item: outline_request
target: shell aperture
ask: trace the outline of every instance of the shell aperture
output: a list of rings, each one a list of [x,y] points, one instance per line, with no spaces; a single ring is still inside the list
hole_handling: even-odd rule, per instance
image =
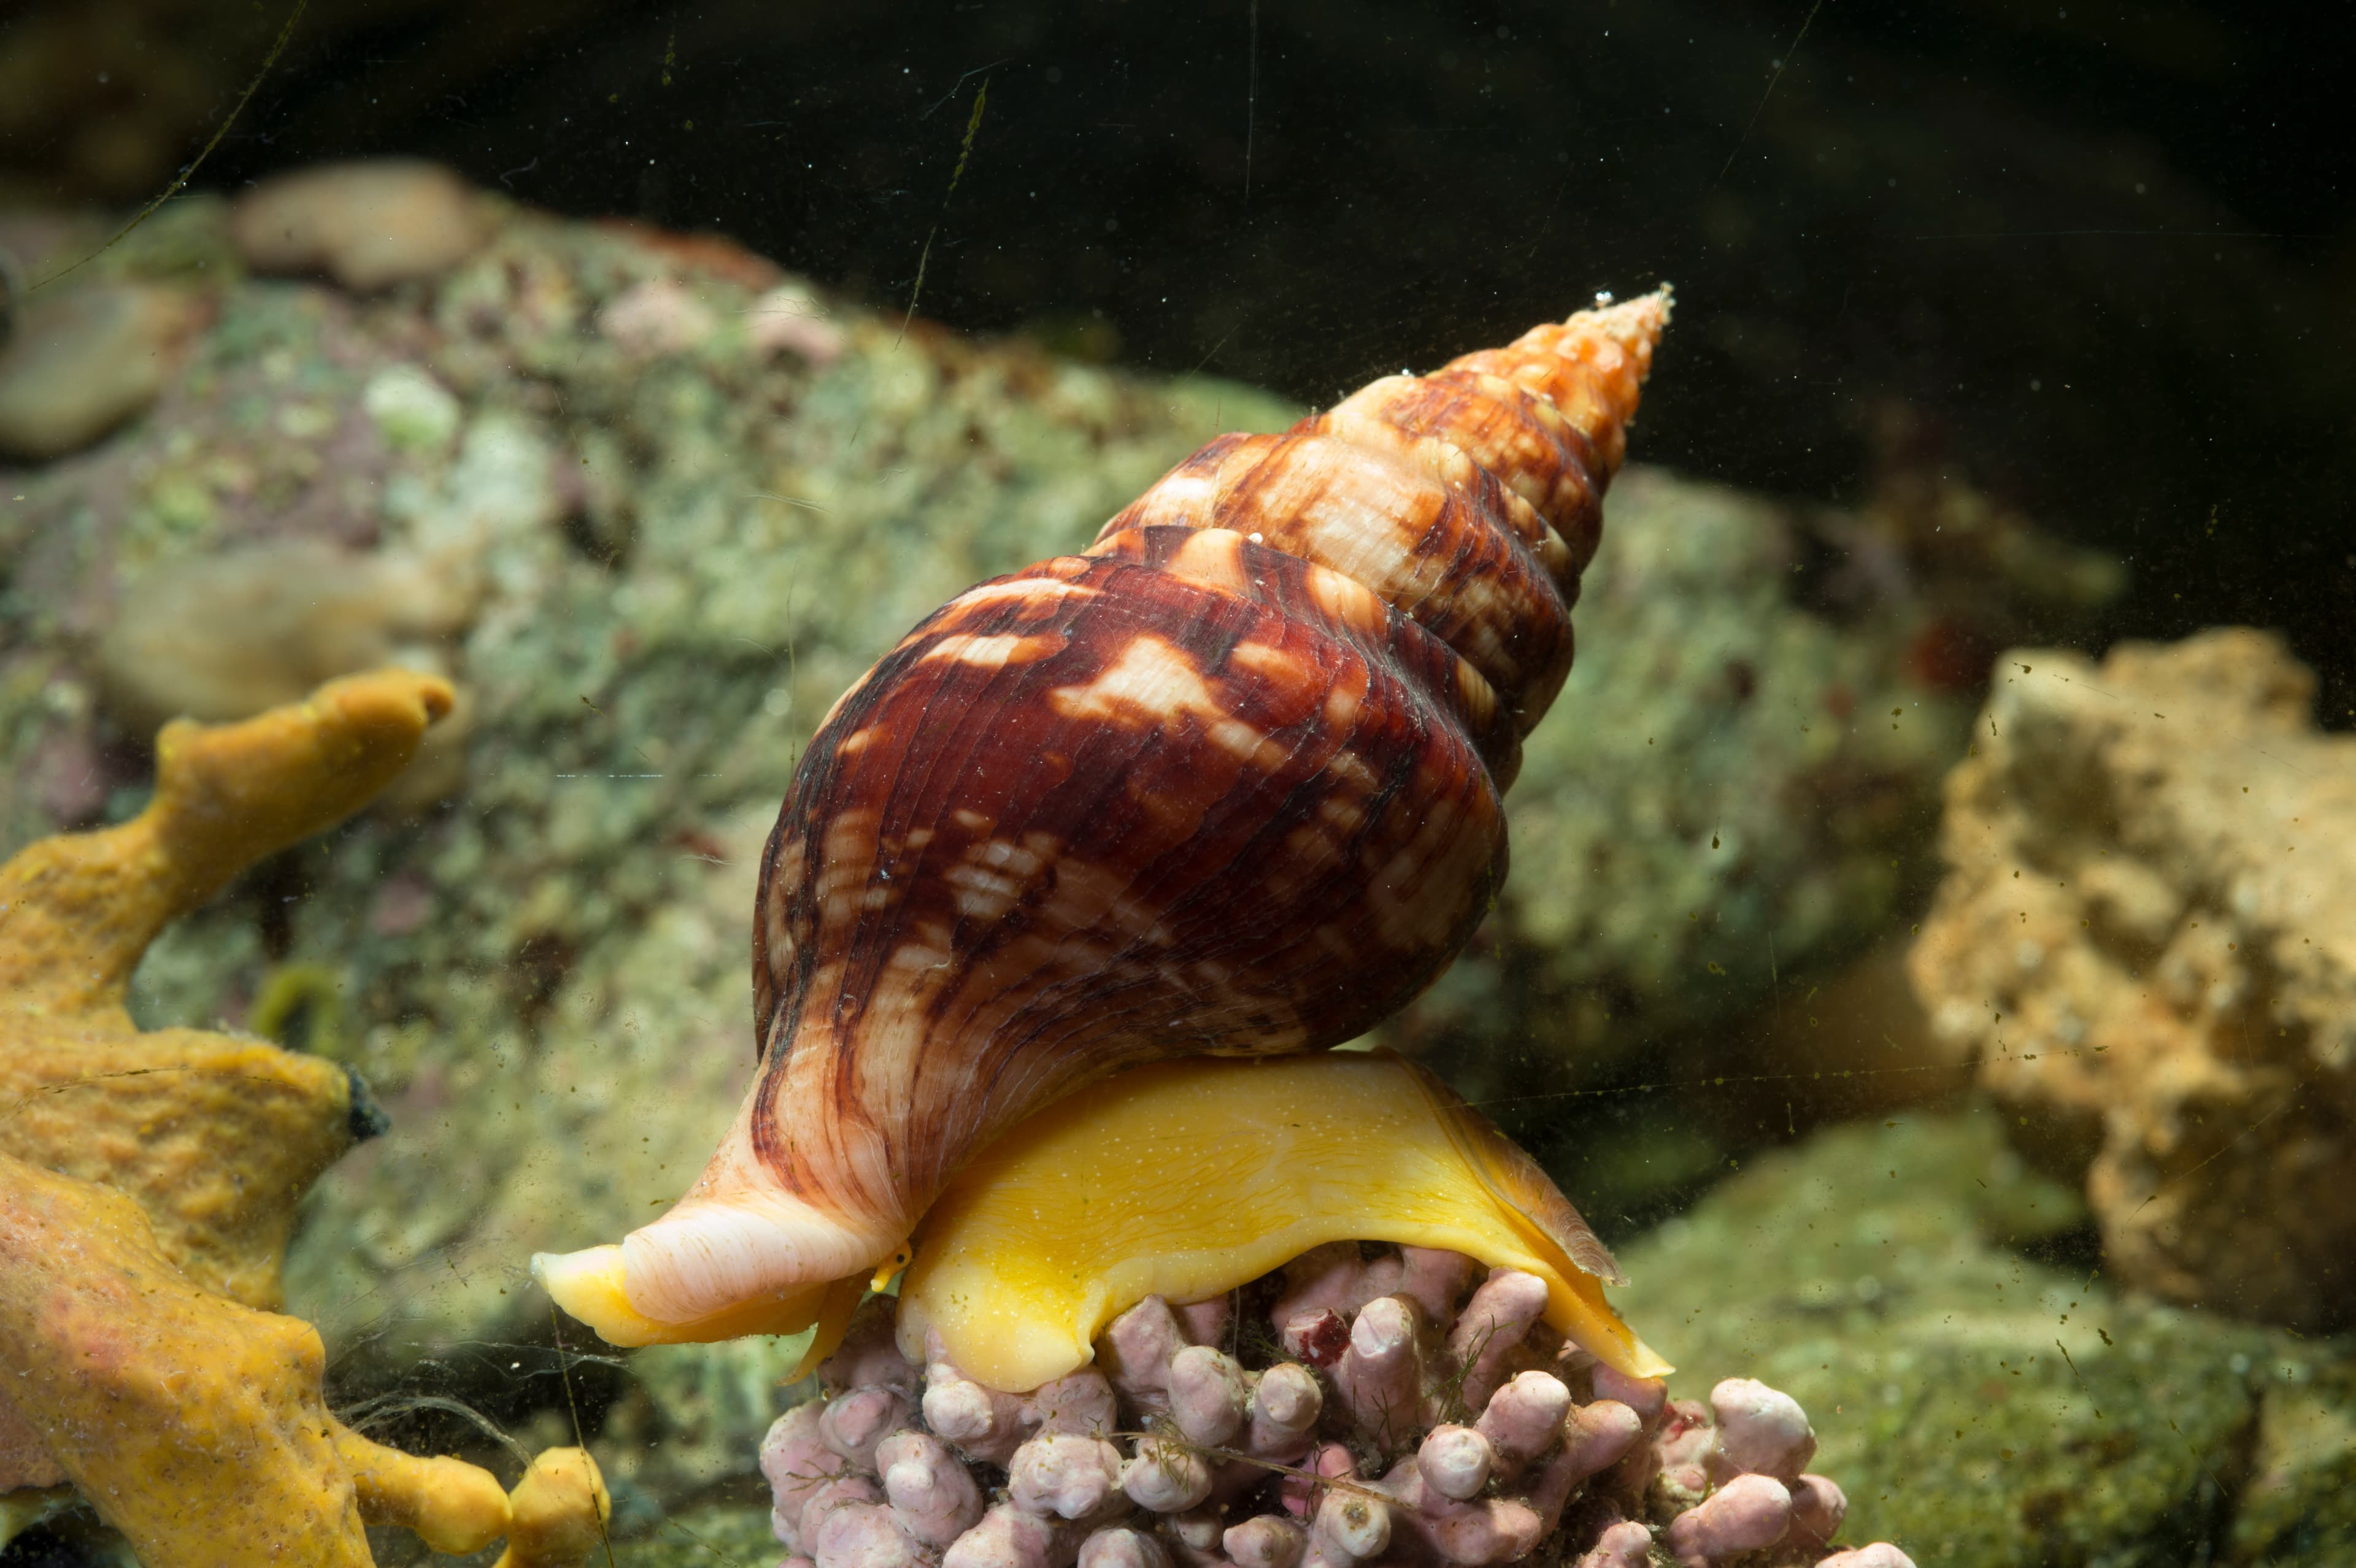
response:
[[[1582,1220],[1541,1173],[1537,1190],[1501,1183],[1482,1164],[1495,1130],[1429,1072],[1388,1053],[1348,1051],[1250,1061],[1198,1059],[1154,1062],[1050,1105],[989,1146],[949,1182],[925,1218],[900,1295],[898,1330],[904,1353],[924,1360],[928,1331],[960,1371],[991,1388],[1021,1392],[1088,1364],[1097,1336],[1117,1315],[1151,1295],[1183,1303],[1224,1294],[1329,1241],[1376,1241],[1440,1249],[1537,1275],[1547,1284],[1547,1322],[1614,1370],[1643,1378],[1669,1370],[1605,1303],[1600,1285],[1618,1270]]]
[[[534,1261],[556,1300],[617,1344],[798,1330],[840,1312],[839,1281],[866,1277],[913,1232],[936,1195],[973,1153],[1042,1107],[1118,1070],[1171,1057],[1318,1051],[1360,1034],[1418,994],[1452,960],[1485,912],[1506,868],[1501,793],[1570,661],[1569,606],[1669,304],[1666,290],[1548,325],[1423,377],[1387,377],[1279,437],[1221,437],[1155,484],[1081,555],[1058,557],[972,588],[927,618],[835,704],[806,752],[766,852],[754,920],[757,1074],[719,1152],[674,1209],[615,1246]]]

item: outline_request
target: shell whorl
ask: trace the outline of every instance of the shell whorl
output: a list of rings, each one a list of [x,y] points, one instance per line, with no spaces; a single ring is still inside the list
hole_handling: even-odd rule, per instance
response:
[[[1665,289],[1459,359],[1432,375],[1387,377],[1280,434],[1215,439],[1108,522],[1092,546],[976,586],[926,619],[835,705],[811,742],[769,840],[756,901],[753,953],[759,1072],[727,1142],[679,1208],[625,1243],[630,1309],[669,1323],[726,1316],[764,1292],[778,1300],[887,1258],[967,1156],[1025,1115],[1114,1069],[1159,1057],[1321,1050],[1363,1032],[1429,985],[1469,938],[1505,872],[1502,792],[1571,661],[1569,611],[1669,303]]]
[[[1546,712],[1570,666],[1572,643],[1569,612],[1601,532],[1601,494],[1624,453],[1624,433],[1669,306],[1667,291],[1532,330],[1510,347],[1463,356],[1432,375],[1386,377],[1280,435],[1219,437],[1176,468],[1104,528],[1098,550],[1122,531],[1158,525],[1231,529],[1354,579],[1448,645],[1491,684],[1526,734]]]

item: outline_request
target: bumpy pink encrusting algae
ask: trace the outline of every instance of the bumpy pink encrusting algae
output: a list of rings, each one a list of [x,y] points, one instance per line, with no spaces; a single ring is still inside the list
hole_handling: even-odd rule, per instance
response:
[[[1355,1568],[1362,1564],[1472,1568],[1541,1556],[1577,1568],[1912,1568],[1890,1544],[1835,1551],[1847,1500],[1833,1480],[1805,1471],[1816,1444],[1805,1414],[1791,1398],[1753,1380],[1725,1380],[1704,1405],[1599,1364],[1538,1319],[1546,1287],[1534,1276],[1434,1249],[1317,1247],[1266,1280],[1210,1302],[1174,1306],[1152,1296],[1115,1319],[1098,1343],[1095,1364],[1021,1395],[984,1388],[946,1360],[936,1337],[921,1366],[897,1349],[890,1300],[871,1299],[819,1375],[825,1392],[778,1418],[760,1450],[788,1568]]]

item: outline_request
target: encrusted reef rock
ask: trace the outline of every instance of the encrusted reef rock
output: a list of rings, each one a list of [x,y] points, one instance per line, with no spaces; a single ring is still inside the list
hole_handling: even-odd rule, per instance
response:
[[[24,309],[25,318],[0,347],[0,453],[22,459],[46,459],[80,450],[147,408],[177,369],[189,340],[208,315],[200,296],[166,283],[96,282],[65,289]]]
[[[2310,716],[2314,680],[2270,635],[2228,629],[2170,645],[2123,645],[2100,664],[2046,648],[2007,653],[1969,759],[1950,778],[1943,847],[1951,869],[1912,957],[1912,975],[1940,1041],[1970,1060],[2040,1156],[2084,1179],[2110,1267],[2161,1296],[2310,1329],[2356,1322],[2356,738],[2319,734]]]
[[[1664,1554],[1687,1568],[1730,1563],[1909,1568],[1903,1553],[1879,1542],[1856,1555],[1832,1552],[1847,1505],[1839,1486],[1807,1468],[1817,1440],[1796,1403],[1757,1381],[1730,1378],[1712,1390],[1709,1404],[1669,1400],[1665,1382],[1612,1373],[1535,1319],[1547,1288],[1537,1277],[1439,1250],[1324,1245],[1234,1295],[1175,1308],[1156,1296],[1112,1320],[1090,1366],[1017,1396],[969,1380],[931,1337],[921,1367],[898,1349],[889,1298],[873,1299],[819,1375],[825,1394],[779,1416],[760,1448],[788,1563],[824,1568],[1107,1568],[1349,1567],[1359,1563],[1489,1564],[1533,1558],[1595,1568],[1645,1568]]]
[[[438,275],[462,261],[482,242],[487,227],[477,196],[452,170],[417,160],[381,159],[320,165],[272,178],[239,199],[232,215],[231,236],[247,264],[264,272],[323,272],[348,289],[364,292]]]
[[[1619,1250],[1633,1283],[1615,1300],[1677,1360],[1679,1383],[1751,1375],[1794,1395],[1819,1422],[1815,1467],[1839,1478],[1850,1503],[1847,1538],[1897,1540],[1922,1563],[1976,1568],[2094,1563],[2150,1568],[2193,1563],[2326,1568],[2356,1556],[2356,1348],[2170,1306],[2117,1285],[2094,1252],[2076,1190],[2035,1172],[2006,1142],[2012,1117],[1984,1106],[1837,1128],[1751,1162],[1684,1215]]]

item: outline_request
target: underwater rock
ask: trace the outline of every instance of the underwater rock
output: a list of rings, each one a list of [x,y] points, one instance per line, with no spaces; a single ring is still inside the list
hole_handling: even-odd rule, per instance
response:
[[[109,282],[73,286],[22,307],[22,319],[0,349],[0,453],[37,462],[81,450],[147,408],[177,374],[185,347],[209,315],[201,298],[186,290],[155,282]]]
[[[1688,1568],[1721,1563],[1812,1564],[1827,1552],[1846,1507],[1839,1487],[1804,1469],[1808,1451],[1784,1432],[1799,1407],[1762,1385],[1730,1381],[1713,1394],[1717,1412],[1668,1397],[1663,1382],[1611,1372],[1544,1324],[1503,1305],[1536,1279],[1452,1254],[1339,1243],[1225,1297],[1179,1309],[1152,1296],[1108,1324],[1092,1366],[1017,1396],[977,1384],[948,1359],[936,1333],[911,1358],[894,1348],[911,1333],[888,1297],[871,1300],[819,1376],[824,1393],[778,1417],[760,1447],[777,1540],[819,1568],[880,1563],[1031,1568],[1107,1563],[1346,1567],[1361,1563],[1483,1564],[1598,1551],[1597,1563],[1644,1563],[1655,1541]],[[1322,1371],[1283,1358],[1307,1292],[1346,1305],[1338,1357]],[[1416,1294],[1374,1294],[1407,1276],[1451,1282]]]
[[[231,236],[248,265],[260,272],[322,272],[348,289],[362,293],[438,275],[461,261],[480,245],[486,234],[474,190],[442,165],[410,159],[380,159],[320,165],[271,178],[239,200],[231,216]]]
[[[701,346],[719,325],[718,317],[677,279],[655,278],[635,284],[609,302],[597,316],[596,326],[602,335],[634,356],[645,357],[682,353]]]
[[[146,777],[146,760],[129,760],[111,742],[92,684],[80,674],[75,658],[60,650],[0,650],[0,709],[12,715],[15,733],[0,748],[10,762],[0,765],[0,824],[19,830],[5,835],[5,843],[18,843],[45,833],[90,827],[100,819],[114,788]]]
[[[1912,1114],[1827,1132],[1752,1161],[1680,1217],[1619,1249],[1633,1281],[1614,1299],[1697,1383],[1752,1375],[1790,1394],[1819,1419],[1813,1466],[1840,1479],[1848,1503],[1847,1539],[1901,1541],[1921,1562],[1963,1568],[2022,1568],[2059,1562],[2158,1566],[2191,1562],[2326,1568],[2356,1549],[2356,1517],[2346,1488],[2356,1469],[2356,1431],[2345,1415],[2356,1383],[2356,1345],[2297,1339],[2118,1287],[2094,1251],[2076,1191],[2032,1171],[2006,1143],[2008,1115],[1982,1110]]]
[[[137,733],[147,733],[176,716],[212,724],[242,719],[297,699],[323,681],[381,665],[403,647],[426,649],[465,623],[471,606],[462,590],[438,581],[419,564],[380,554],[359,555],[307,540],[279,540],[158,570],[132,587],[99,650],[98,665],[111,709]]]
[[[850,344],[847,334],[806,283],[785,283],[755,298],[746,312],[753,346],[766,352],[791,352],[814,365],[824,366],[841,357]]]
[[[2082,1168],[2111,1268],[2169,1299],[2316,1330],[2356,1318],[2356,739],[2318,733],[2311,717],[2314,679],[2270,634],[2226,629],[2170,645],[2123,644],[2099,665],[2051,648],[2007,652],[1970,758],[1950,778],[1943,846],[1951,869],[1910,962],[1935,1033],[2016,1115],[2026,1153],[2073,1178]]]
[[[177,716],[215,723],[244,718],[289,702],[335,677],[394,663],[443,674],[448,638],[467,622],[479,590],[466,560],[427,561],[389,552],[359,554],[311,540],[280,539],[160,569],[130,585],[97,652],[97,665],[111,713],[139,736]],[[473,704],[455,688],[450,711],[424,738],[418,756],[381,797],[394,810],[416,810],[455,791],[461,784]]]

